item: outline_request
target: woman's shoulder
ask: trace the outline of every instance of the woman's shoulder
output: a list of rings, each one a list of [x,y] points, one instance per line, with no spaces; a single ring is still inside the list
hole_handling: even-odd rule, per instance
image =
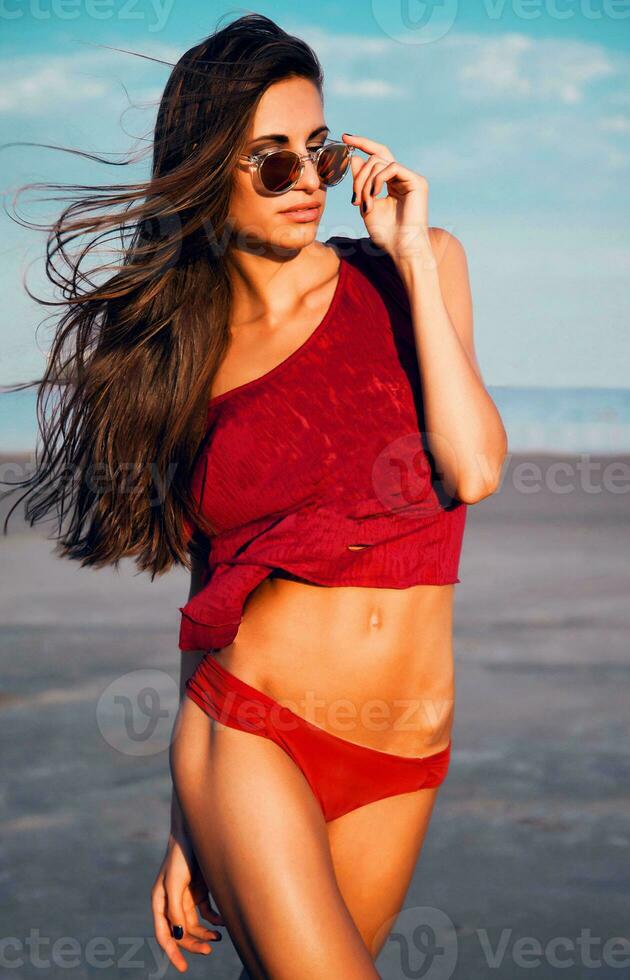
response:
[[[405,313],[409,313],[410,309],[407,291],[399,274],[395,263],[388,252],[376,245],[369,236],[357,238],[337,235],[327,239],[326,244],[334,247],[338,254],[356,268],[360,270],[378,290],[394,300],[402,308]]]
[[[376,245],[368,235],[360,238],[338,235],[333,235],[326,240],[326,245],[331,245],[340,256],[354,263],[369,263],[378,260],[392,261],[387,252]]]
[[[394,261],[387,251],[377,246],[369,236],[357,238],[338,235],[329,237],[326,243],[333,246],[339,255],[363,272],[374,286],[387,296],[392,298],[405,314],[410,315],[410,305],[407,291]],[[431,226],[428,230],[433,253],[443,278],[450,275],[452,279],[466,264],[465,251],[459,239],[446,229],[438,226]]]

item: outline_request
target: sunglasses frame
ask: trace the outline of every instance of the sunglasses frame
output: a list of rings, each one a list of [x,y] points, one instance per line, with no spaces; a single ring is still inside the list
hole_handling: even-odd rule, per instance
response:
[[[348,165],[339,179],[331,183],[326,183],[325,187],[336,186],[346,176],[351,156],[358,149],[339,140],[328,139],[315,150],[309,151],[305,154],[301,155],[294,151],[281,147],[258,154],[241,154],[240,159],[247,161],[250,167],[250,172],[254,167],[258,179],[267,193],[276,196],[282,195],[293,189],[303,175],[306,160],[310,159],[317,169],[319,157],[324,149],[329,149],[331,145],[338,145],[343,147],[347,152]],[[280,191],[274,191],[267,188],[261,176],[261,169],[262,165],[268,157],[280,152],[285,153],[292,153],[298,158],[300,167],[299,174],[288,187]]]

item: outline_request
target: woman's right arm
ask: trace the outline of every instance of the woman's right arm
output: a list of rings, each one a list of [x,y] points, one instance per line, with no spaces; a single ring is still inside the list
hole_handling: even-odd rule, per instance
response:
[[[179,697],[180,703],[186,692],[186,682],[194,673],[198,665],[206,654],[206,650],[187,650],[181,652],[179,660]],[[190,575],[190,587],[188,591],[188,602],[201,590],[203,582],[203,575],[205,567],[205,556],[194,551],[192,555],[192,565]],[[186,826],[174,786],[171,801],[171,835],[181,840],[181,835],[186,835]]]
[[[180,657],[180,670],[179,693],[180,703],[185,694],[185,684],[205,655],[206,651],[182,651]],[[206,566],[207,555],[193,550],[192,555],[191,576],[188,601],[202,588],[204,571]],[[180,841],[187,836],[186,826],[176,792],[173,786],[171,805],[171,836]]]
[[[217,929],[209,929],[198,921],[196,909],[212,925],[226,925],[220,914],[211,904],[207,887],[195,857],[176,792],[173,786],[171,806],[171,823],[166,852],[152,889],[151,898],[155,936],[176,969],[184,973],[188,967],[181,949],[195,953],[208,954],[212,949],[211,942],[222,938]],[[185,695],[185,684],[206,651],[186,651],[181,653],[179,695],[181,700]],[[189,600],[202,586],[206,557],[193,551]],[[179,940],[171,930],[174,925],[182,926],[183,934]]]

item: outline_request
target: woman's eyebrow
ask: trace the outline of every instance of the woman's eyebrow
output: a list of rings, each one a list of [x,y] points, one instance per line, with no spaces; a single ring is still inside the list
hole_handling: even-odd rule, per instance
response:
[[[284,144],[289,143],[289,138],[284,134],[269,134],[267,135],[257,137],[251,141],[249,145],[252,146],[261,142],[276,142]],[[309,134],[307,138],[307,142],[322,133],[330,131],[328,126],[321,126]]]

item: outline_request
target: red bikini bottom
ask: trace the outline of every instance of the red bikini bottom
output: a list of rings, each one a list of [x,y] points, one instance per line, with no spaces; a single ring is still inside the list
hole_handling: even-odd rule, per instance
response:
[[[390,796],[439,785],[445,779],[450,762],[451,740],[444,749],[431,755],[418,757],[401,756],[354,743],[312,724],[290,709],[228,671],[211,654],[207,653],[185,685],[186,694],[207,714],[222,724],[269,738],[286,751],[303,773],[318,801],[327,822],[367,803]]]

